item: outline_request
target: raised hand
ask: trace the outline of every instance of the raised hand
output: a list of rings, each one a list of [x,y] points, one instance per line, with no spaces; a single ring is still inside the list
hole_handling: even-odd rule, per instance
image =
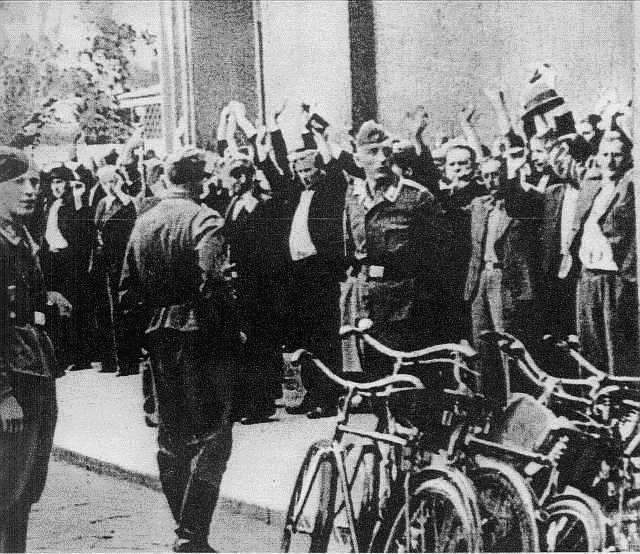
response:
[[[288,98],[284,98],[280,105],[273,110],[272,115],[272,119],[277,123],[280,116],[285,110],[288,102]]]

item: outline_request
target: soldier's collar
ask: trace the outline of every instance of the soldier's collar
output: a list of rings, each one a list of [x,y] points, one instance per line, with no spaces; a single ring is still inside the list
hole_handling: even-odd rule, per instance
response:
[[[12,244],[17,247],[20,243],[24,242],[34,255],[38,252],[39,247],[25,226],[16,222],[9,218],[0,218],[0,234]]]

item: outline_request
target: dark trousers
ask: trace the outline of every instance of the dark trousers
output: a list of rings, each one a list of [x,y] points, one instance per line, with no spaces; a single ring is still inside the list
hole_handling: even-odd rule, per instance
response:
[[[290,289],[284,279],[279,276],[272,278],[262,275],[263,279],[239,279],[237,285],[243,330],[247,335],[247,341],[242,350],[242,370],[238,378],[238,389],[237,402],[240,416],[261,415],[274,409],[274,403],[282,394],[283,372],[284,367],[283,356],[283,345],[286,339],[286,329],[290,322],[287,302],[284,301]]]
[[[334,268],[316,255],[293,263],[292,290],[292,302],[293,312],[290,345],[293,349],[304,348],[314,353],[334,372],[340,373],[342,369],[339,334],[340,316],[339,309],[340,289]],[[319,406],[330,406],[336,403],[338,392],[329,380],[314,367],[304,365],[302,369],[302,382],[308,393],[308,401]]]
[[[614,375],[640,376],[640,351],[638,341],[638,308],[637,283],[622,278],[618,273],[595,271],[583,268],[577,285],[577,313],[578,333],[585,357],[600,369]]]
[[[503,288],[503,273],[501,269],[485,269],[481,272],[477,290],[471,304],[471,323],[474,346],[480,355],[480,369],[485,394],[497,404],[502,405],[506,402],[510,392],[532,392],[532,385],[518,370],[516,365],[492,345],[481,339],[482,332],[494,330],[508,332],[520,339],[529,349],[533,349],[533,341],[537,331],[537,319],[532,302],[514,299],[508,290]]]
[[[220,485],[231,451],[232,440],[231,429],[232,400],[238,355],[226,346],[216,344],[215,338],[200,332],[183,332],[164,330],[149,334],[149,340],[154,386],[159,417],[158,460],[162,488],[178,527],[176,533],[178,537],[196,541],[206,541],[212,516],[218,499]]]
[[[113,295],[114,291],[114,283],[110,283],[112,279],[108,272],[101,272],[93,275],[92,278],[94,289],[95,313],[97,333],[96,334],[96,345],[98,361],[102,363],[104,368],[113,369],[117,368],[118,363],[114,321],[114,299]]]
[[[28,521],[31,507],[31,503],[17,503],[10,510],[0,513],[0,552],[26,552],[26,545]]]
[[[577,275],[572,272],[566,279],[559,279],[552,275],[547,275],[543,282],[539,292],[537,305],[540,315],[540,340],[545,335],[550,335],[558,340],[563,340],[570,335],[576,335],[577,331],[576,314],[576,297]],[[540,343],[540,352],[538,361],[544,369],[559,377],[576,378],[580,376],[579,368],[565,353],[561,352],[553,345],[554,340],[551,344]]]

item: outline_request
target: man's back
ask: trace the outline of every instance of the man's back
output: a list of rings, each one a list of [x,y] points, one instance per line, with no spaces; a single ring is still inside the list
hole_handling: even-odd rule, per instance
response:
[[[216,212],[181,195],[169,195],[152,208],[139,216],[131,235],[127,262],[131,271],[131,264],[135,266],[136,280],[146,304],[155,307],[183,304],[192,300],[197,293],[202,282],[202,270],[199,264],[198,248],[202,239],[216,233],[222,226],[222,217]],[[219,247],[222,254],[222,238],[219,237]]]

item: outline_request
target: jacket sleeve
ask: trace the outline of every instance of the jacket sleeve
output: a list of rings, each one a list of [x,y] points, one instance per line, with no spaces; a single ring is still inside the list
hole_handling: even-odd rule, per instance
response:
[[[9,362],[10,342],[12,330],[12,322],[9,316],[9,307],[8,288],[9,284],[6,273],[6,259],[3,255],[0,259],[0,348],[0,400],[12,394],[12,388],[8,379],[10,369]]]
[[[210,330],[214,330],[218,333],[218,337],[231,343],[237,343],[239,339],[239,315],[237,307],[231,288],[224,277],[223,270],[225,259],[225,243],[222,231],[224,223],[223,218],[210,208],[202,207],[192,222],[191,229],[191,239],[197,254],[198,263],[201,273],[199,313],[204,322]]]
[[[271,138],[275,160],[277,165],[284,175],[286,180],[290,181],[293,177],[290,169],[288,157],[288,152],[285,140],[281,130],[277,129],[271,132]]]
[[[508,215],[515,219],[538,219],[542,217],[544,204],[544,194],[534,189],[525,191],[520,184],[520,175],[506,181],[505,188],[505,208]]]

